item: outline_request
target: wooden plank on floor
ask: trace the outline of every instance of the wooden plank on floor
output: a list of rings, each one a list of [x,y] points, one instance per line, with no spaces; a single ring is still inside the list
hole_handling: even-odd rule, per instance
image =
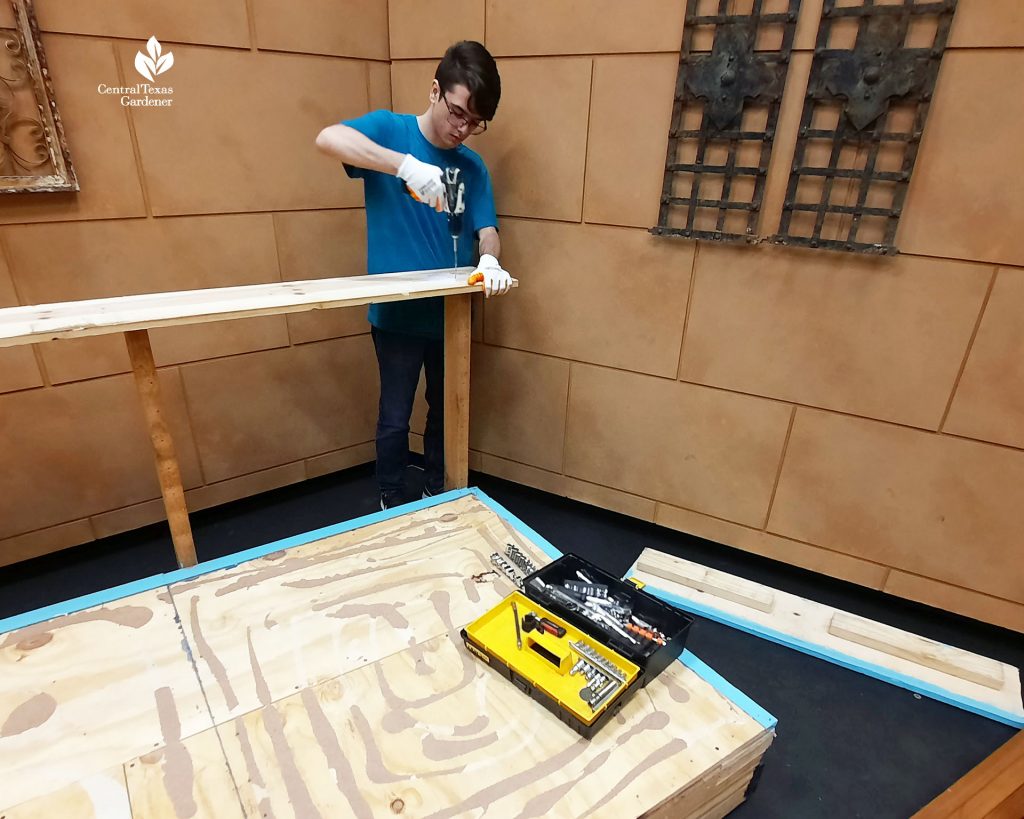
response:
[[[997,661],[846,612],[836,611],[830,621],[828,629],[829,633],[840,638],[879,650],[996,690],[1002,689],[1004,681],[1004,667]]]
[[[729,625],[834,663],[1016,727],[1024,727],[1024,703],[1021,698],[1021,682],[1019,670],[1007,664],[842,612],[832,607],[765,586],[762,600],[772,599],[771,611],[707,590],[705,578],[710,571],[699,564],[652,549],[645,549],[637,561],[633,576],[672,603],[692,613]]]
[[[1023,816],[1024,798],[1024,731],[1021,731],[915,815],[913,819],[1019,819]]]

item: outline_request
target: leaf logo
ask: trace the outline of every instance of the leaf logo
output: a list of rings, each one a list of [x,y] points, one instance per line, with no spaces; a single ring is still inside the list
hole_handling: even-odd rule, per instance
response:
[[[151,81],[158,75],[164,73],[172,67],[174,62],[173,53],[169,51],[161,55],[162,51],[161,43],[152,35],[147,42],[147,48],[148,56],[140,51],[135,56],[135,68],[142,76]]]

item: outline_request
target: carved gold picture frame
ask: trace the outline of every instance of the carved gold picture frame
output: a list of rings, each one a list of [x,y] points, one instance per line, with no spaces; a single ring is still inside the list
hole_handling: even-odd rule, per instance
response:
[[[62,124],[54,97],[51,80],[31,0],[11,0],[16,22],[16,29],[0,29],[0,193],[26,193],[79,191],[79,185],[71,160]]]

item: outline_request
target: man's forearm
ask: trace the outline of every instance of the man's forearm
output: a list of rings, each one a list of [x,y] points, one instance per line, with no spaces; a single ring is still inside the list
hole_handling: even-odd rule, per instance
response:
[[[316,142],[317,148],[329,156],[353,166],[395,175],[404,158],[404,154],[382,147],[355,129],[341,124],[336,124],[323,129],[317,137]]]
[[[500,239],[497,231],[491,230],[481,232],[479,239],[479,251],[480,255],[488,254],[500,259],[501,248]]]

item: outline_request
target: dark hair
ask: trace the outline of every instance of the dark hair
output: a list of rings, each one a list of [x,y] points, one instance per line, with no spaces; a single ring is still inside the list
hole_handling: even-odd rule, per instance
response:
[[[461,41],[449,47],[439,64],[434,76],[443,92],[451,91],[454,86],[461,84],[468,89],[471,112],[485,120],[493,119],[501,94],[500,77],[493,57],[481,43],[474,41]]]

